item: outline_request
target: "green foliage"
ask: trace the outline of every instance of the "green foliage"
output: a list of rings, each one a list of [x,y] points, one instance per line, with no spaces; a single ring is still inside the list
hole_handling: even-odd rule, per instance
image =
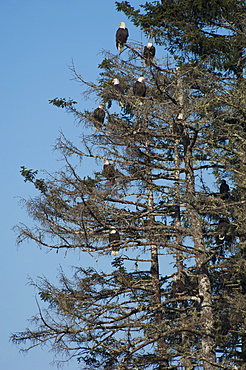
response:
[[[33,183],[35,187],[43,193],[46,193],[47,191],[47,186],[44,180],[42,179],[36,179],[36,175],[38,174],[38,170],[31,170],[33,169],[28,170],[25,166],[21,166],[21,174],[24,178],[24,181]]]
[[[45,302],[53,303],[54,301],[54,297],[52,293],[48,291],[41,291],[37,294],[39,294],[41,300]]]
[[[55,106],[63,108],[69,108],[73,107],[74,104],[77,104],[77,102],[71,99],[67,100],[64,98],[54,98],[56,99],[49,100],[49,104],[53,104]]]
[[[20,169],[21,174],[24,178],[24,181],[27,182],[34,182],[35,178],[38,173],[38,172],[36,169],[35,171],[31,169],[29,171],[25,166],[21,166],[21,171]]]
[[[116,7],[118,11],[123,11],[130,20],[145,33],[147,37],[155,38],[156,43],[167,46],[169,51],[177,57],[178,56],[190,61],[195,58],[195,62],[202,61],[214,68],[217,68],[240,75],[243,67],[243,58],[242,51],[246,48],[245,33],[245,6],[243,1],[233,0],[211,0],[207,1],[203,0],[181,0],[174,0],[163,5],[155,1],[146,3],[140,7],[145,11],[136,10],[126,1],[120,2],[116,2]]]
[[[46,193],[48,188],[47,189],[47,185],[46,185],[44,180],[42,179],[36,179],[34,183],[35,187],[43,193]]]
[[[97,184],[98,180],[95,178],[96,179],[91,178],[93,177],[87,176],[82,179],[81,180],[81,181],[83,184],[84,185],[89,189],[93,189],[96,184]]]
[[[126,270],[124,266],[124,260],[120,257],[116,257],[111,263],[111,265],[119,271],[123,273],[124,272],[126,272]]]
[[[106,58],[98,65],[99,70],[100,69],[111,70],[113,66],[113,64],[111,60]]]
[[[140,16],[140,10],[135,10],[133,6],[132,7],[128,1],[124,1],[120,2],[117,1],[115,2],[116,6],[116,10],[124,12],[129,18],[137,27],[141,26],[141,22],[139,18]]]

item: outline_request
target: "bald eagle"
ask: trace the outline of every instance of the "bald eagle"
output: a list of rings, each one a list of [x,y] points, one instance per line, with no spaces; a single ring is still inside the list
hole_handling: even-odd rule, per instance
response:
[[[186,291],[184,282],[182,278],[177,276],[178,275],[174,275],[173,281],[172,284],[173,293],[176,295],[180,294],[184,294],[185,292]]]
[[[226,180],[222,180],[221,182],[220,189],[221,198],[224,199],[224,200],[229,198],[229,193],[230,189],[228,183],[227,185]]]
[[[232,242],[233,238],[232,232],[231,225],[228,219],[226,218],[220,218],[217,227],[217,233],[216,237],[217,251],[216,249],[212,258],[212,264],[216,263],[217,257],[218,256],[224,256],[225,252],[224,243],[228,243]]]
[[[141,97],[145,97],[146,95],[146,86],[144,82],[145,78],[143,77],[139,77],[137,81],[134,83],[133,88],[133,94],[136,96]]]
[[[184,133],[184,127],[181,121],[182,120],[177,120],[179,119],[173,121],[173,128],[172,126],[173,132],[174,134],[181,135]]]
[[[119,52],[121,53],[129,35],[128,30],[126,27],[126,26],[125,22],[120,22],[118,30],[116,32],[116,46]]]
[[[105,115],[104,106],[103,104],[99,104],[99,106],[94,110],[93,114],[93,118],[94,118],[96,122],[95,125],[97,129],[100,129],[102,126],[104,122]]]
[[[122,94],[124,94],[124,89],[121,83],[120,83],[118,78],[114,78],[112,81],[114,84],[114,89],[118,92]]]
[[[103,172],[103,176],[107,178],[107,180],[108,180],[113,184],[115,181],[115,177],[116,173],[115,168],[113,164],[110,164],[108,160],[104,160]]]
[[[119,101],[119,103],[121,107],[124,107],[124,104],[122,100],[121,102],[119,95],[123,95],[124,93],[124,88],[121,83],[120,83],[118,78],[114,78],[112,81],[114,84],[114,89],[116,93],[117,94],[112,95],[112,99],[120,100]]]
[[[227,219],[223,218],[222,217],[219,221],[217,229],[218,237],[218,241],[222,242],[225,241],[227,233],[228,233],[230,227],[230,223]]]
[[[145,65],[146,67],[150,65],[155,55],[156,50],[152,43],[149,42],[144,48],[143,56],[145,60]]]
[[[117,256],[118,254],[120,243],[120,236],[118,232],[115,228],[112,228],[109,233],[109,242],[110,246],[112,249],[112,255]]]

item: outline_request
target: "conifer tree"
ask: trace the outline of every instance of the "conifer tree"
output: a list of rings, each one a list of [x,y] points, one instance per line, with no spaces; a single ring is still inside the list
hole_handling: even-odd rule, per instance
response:
[[[29,347],[50,343],[52,350],[77,358],[84,369],[211,369],[242,367],[245,361],[245,316],[244,203],[245,103],[244,82],[242,78],[228,79],[218,71],[209,70],[198,60],[197,64],[167,64],[162,60],[154,60],[146,67],[143,56],[143,45],[129,42],[122,54],[116,55],[106,52],[100,66],[101,72],[97,82],[87,82],[72,65],[73,76],[84,86],[84,94],[100,101],[106,114],[99,123],[94,112],[78,110],[76,101],[56,98],[50,101],[53,105],[63,108],[75,115],[80,124],[88,128],[88,134],[81,135],[81,146],[76,147],[69,139],[62,136],[57,140],[56,149],[62,153],[66,167],[46,179],[37,179],[37,172],[21,167],[25,181],[31,181],[40,192],[40,196],[26,201],[27,211],[37,223],[34,227],[19,225],[17,229],[19,243],[29,239],[46,248],[71,250],[76,249],[100,259],[105,255],[112,255],[112,268],[110,272],[87,267],[78,267],[73,279],[68,279],[63,271],[60,276],[60,286],[55,286],[45,278],[32,283],[37,287],[41,301],[48,306],[33,317],[33,326],[12,336],[13,341],[20,344],[29,341]],[[225,177],[237,190],[224,193],[212,190],[207,177],[208,173],[219,181]],[[83,161],[91,157],[101,167],[90,177],[83,173]],[[134,95],[133,86],[139,76],[144,76],[147,89],[144,97]],[[174,267],[170,273],[166,271],[166,261],[169,255]],[[111,82],[117,78],[119,82],[118,88]],[[73,158],[79,158],[76,165]]]
[[[228,290],[222,288],[227,284],[232,285],[231,278],[232,264],[235,265],[235,259],[242,266],[245,262],[241,259],[245,245],[244,231],[240,229],[244,224],[244,160],[240,161],[240,148],[244,148],[245,110],[245,1],[184,1],[172,0],[157,2],[146,2],[138,11],[126,1],[116,3],[118,10],[122,10],[135,24],[140,27],[149,38],[154,38],[157,43],[166,46],[184,68],[185,64],[199,68],[199,63],[208,70],[220,71],[219,79],[224,92],[221,96],[214,84],[211,89],[215,89],[211,101],[207,101],[207,108],[205,112],[210,129],[214,132],[211,142],[211,135],[208,141],[214,148],[214,158],[220,156],[220,165],[213,169],[213,173],[219,183],[224,177],[228,177],[233,187],[233,192],[228,192],[227,196],[220,195],[226,202],[225,208],[217,207],[217,213],[215,210],[207,215],[210,221],[218,222],[215,217],[219,217],[218,230],[224,221],[228,234],[223,242],[219,242],[220,253],[223,257],[233,251],[229,265],[220,259],[218,268],[213,267],[209,274],[214,270],[215,276],[209,279],[216,282],[213,287],[217,293],[224,297],[228,295]],[[241,357],[244,362],[244,335],[232,334],[227,328],[227,336],[223,338],[224,351],[233,357],[231,347],[237,348],[241,347],[242,353]],[[235,298],[234,304],[231,294],[229,300],[223,298],[223,307],[228,300],[226,311],[233,311],[235,307],[242,313],[240,306],[236,303],[238,296],[234,290]],[[231,322],[231,332],[238,333],[238,324]],[[238,249],[231,246],[237,234]],[[239,290],[243,290],[238,279],[234,287]],[[222,323],[215,322],[216,327],[221,327],[225,323],[224,319]],[[200,90],[199,82],[197,78],[194,87]],[[218,284],[218,277],[222,277],[223,285]],[[213,261],[218,262],[218,258],[214,256]],[[243,300],[243,294],[240,299],[241,305]],[[231,336],[235,341],[232,346]],[[226,274],[220,273],[227,270]],[[242,273],[242,267],[238,268]],[[219,319],[218,314],[215,321]],[[225,339],[229,339],[228,344]],[[224,358],[225,354],[220,357]]]
[[[195,64],[199,61],[205,63],[208,67],[226,71],[234,74],[239,78],[243,76],[243,68],[245,68],[245,49],[246,45],[245,36],[246,19],[245,12],[245,0],[187,0],[183,1],[179,0],[163,0],[157,1],[147,2],[136,9],[127,1],[116,2],[117,9],[124,12],[136,26],[140,28],[150,39],[154,38],[156,43],[166,46],[168,50],[183,62],[187,62]]]

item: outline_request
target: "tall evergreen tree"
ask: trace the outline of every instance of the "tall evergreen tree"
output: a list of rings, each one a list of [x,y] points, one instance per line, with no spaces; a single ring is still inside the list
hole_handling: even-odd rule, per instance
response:
[[[158,1],[146,2],[140,9],[136,9],[127,1],[116,2],[117,9],[123,11],[133,22],[136,26],[141,28],[148,37],[154,38],[157,43],[166,46],[168,50],[183,62],[196,63],[199,61],[205,63],[210,67],[234,73],[239,78],[241,78],[245,67],[245,50],[246,44],[245,37],[246,17],[245,13],[246,7],[244,0],[182,0]]]
[[[103,102],[106,115],[104,121],[99,124],[94,113],[77,109],[74,101],[56,98],[50,102],[69,111],[91,131],[81,137],[81,147],[77,147],[63,136],[58,139],[56,147],[62,154],[66,165],[64,169],[46,179],[37,179],[37,172],[21,167],[25,181],[31,181],[40,192],[40,196],[26,201],[27,211],[38,224],[31,228],[22,225],[17,228],[19,243],[30,238],[40,246],[56,249],[76,249],[99,258],[112,253],[112,268],[111,272],[90,268],[77,268],[73,279],[69,280],[62,271],[58,288],[44,278],[35,282],[40,298],[48,306],[34,317],[32,327],[11,337],[18,344],[30,341],[30,347],[50,342],[53,350],[76,357],[83,368],[90,369],[210,369],[242,367],[245,361],[245,258],[244,203],[245,103],[244,82],[243,78],[228,79],[218,71],[208,70],[202,61],[192,64],[166,66],[162,60],[152,61],[150,66],[145,65],[142,45],[128,43],[128,56],[116,56],[107,52],[100,66],[101,74],[96,83],[87,83],[72,66],[73,74],[85,87],[85,94]],[[225,178],[237,191],[231,190],[226,194],[209,190],[208,173],[219,179]],[[101,169],[89,178],[82,171],[82,160],[88,157],[100,163]],[[147,87],[146,97],[135,96],[132,90],[138,76],[144,76]],[[168,254],[175,269],[168,273],[165,268]],[[117,77],[122,89],[116,89],[112,82]],[[78,157],[79,163],[74,165],[73,157]]]

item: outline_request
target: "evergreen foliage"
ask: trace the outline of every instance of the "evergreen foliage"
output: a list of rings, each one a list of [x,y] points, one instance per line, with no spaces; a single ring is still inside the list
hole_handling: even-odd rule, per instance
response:
[[[81,137],[81,146],[77,147],[62,135],[57,141],[56,148],[63,156],[65,168],[44,180],[35,180],[37,172],[22,167],[22,176],[40,190],[39,196],[25,201],[28,213],[36,223],[33,227],[22,225],[16,227],[19,242],[31,240],[48,249],[76,249],[100,260],[107,256],[112,260],[110,271],[98,270],[91,267],[78,267],[70,280],[62,270],[58,287],[42,277],[32,284],[37,288],[42,305],[29,328],[12,336],[13,342],[24,345],[27,341],[27,349],[40,345],[49,344],[52,350],[68,357],[76,357],[82,369],[128,370],[201,369],[207,370],[245,368],[246,351],[245,332],[246,300],[245,239],[246,139],[245,122],[246,114],[245,81],[242,71],[229,75],[224,72],[236,57],[236,49],[230,44],[241,40],[240,36],[224,37],[216,36],[216,27],[208,42],[204,29],[224,20],[225,24],[244,17],[242,1],[209,1],[174,1],[144,4],[145,15],[133,9],[128,2],[117,3],[118,9],[122,10],[149,35],[167,43],[177,58],[171,64],[162,59],[154,60],[147,67],[143,55],[144,44],[128,43],[127,50],[119,56],[105,51],[98,82],[87,82],[72,65],[73,76],[84,86],[84,95],[103,102],[106,113],[104,123],[96,127],[93,113],[75,108],[75,101],[55,98],[49,102],[74,114],[79,123],[88,129]],[[144,76],[147,88],[145,97],[134,96],[133,89],[137,77]],[[92,157],[101,169],[89,177],[83,171],[83,161]],[[115,251],[108,238],[112,229],[118,230],[117,258],[110,254]],[[196,63],[181,63],[179,50],[196,55]],[[225,178],[230,187],[227,197],[220,193],[220,184]],[[124,87],[122,91],[116,91],[112,82],[116,77]],[[109,177],[103,164],[106,160],[113,165]],[[194,28],[203,52],[192,41]],[[216,69],[208,69],[203,57],[210,54],[209,63]],[[226,220],[227,229],[220,230],[220,220]],[[241,53],[235,63],[240,63],[244,58]],[[208,15],[207,10],[208,3],[213,5]],[[167,261],[173,266],[167,268]]]
[[[245,51],[246,43],[245,38],[246,16],[246,7],[245,0],[168,0],[147,2],[138,9],[135,9],[128,1],[116,2],[117,10],[123,11],[137,27],[140,27],[147,36],[155,39],[156,43],[165,45],[172,54],[184,61],[195,63],[202,61],[206,63],[211,67],[225,70],[236,74],[242,77],[242,70],[245,66]]]

